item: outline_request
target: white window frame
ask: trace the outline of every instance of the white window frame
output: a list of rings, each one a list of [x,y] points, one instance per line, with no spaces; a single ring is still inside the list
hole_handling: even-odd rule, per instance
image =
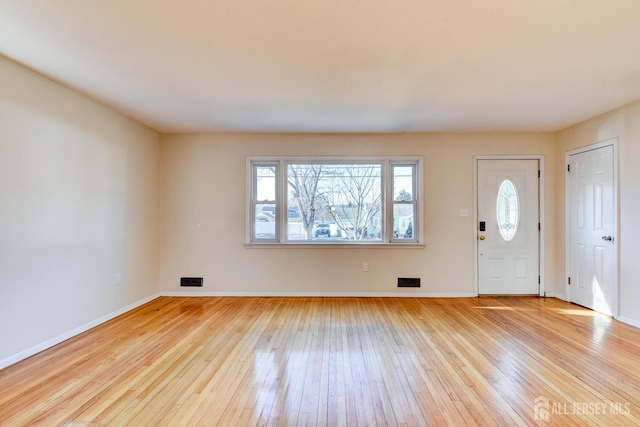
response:
[[[411,201],[398,201],[394,200],[393,177],[394,179],[393,170],[394,166],[401,166],[412,167],[413,171],[412,177],[413,181],[413,191],[416,192],[419,190],[418,179],[421,174],[421,170],[417,162],[409,161],[393,160],[389,162],[388,180],[386,179],[389,189],[387,192],[387,209],[389,213],[387,218],[389,218],[388,227],[390,234],[390,242],[397,243],[411,242],[416,243],[418,242],[419,231],[421,230],[419,218],[419,211],[418,195],[414,193]],[[412,226],[413,228],[413,239],[398,238],[393,235],[393,213],[395,205],[409,205],[413,206],[414,217]]]
[[[251,164],[250,168],[250,202],[250,215],[247,219],[250,226],[250,236],[254,242],[258,241],[268,243],[277,243],[279,240],[278,236],[281,235],[279,231],[281,222],[281,210],[279,206],[280,193],[280,188],[279,183],[281,170],[279,162],[275,161],[259,161]],[[256,206],[260,204],[275,204],[275,224],[274,239],[254,239],[255,233],[255,218]],[[275,167],[275,179],[276,183],[275,194],[275,200],[257,200],[257,169],[260,167]]]
[[[252,156],[246,158],[246,203],[245,246],[250,247],[329,247],[344,246],[367,247],[424,247],[424,239],[422,231],[423,193],[423,158],[419,156],[377,156],[373,157],[351,156],[288,156],[284,157],[268,156]],[[306,240],[287,240],[287,225],[288,164],[323,164],[380,164],[382,177],[381,200],[382,205],[381,220],[383,227],[381,239],[372,241],[368,240],[330,241]],[[256,205],[264,202],[256,200],[256,166],[275,166],[277,186],[276,191],[276,222],[275,226],[276,234],[274,239],[255,239],[255,211]],[[393,166],[414,166],[413,183],[413,200],[403,202],[393,201]],[[413,239],[393,237],[393,206],[399,203],[414,205]]]

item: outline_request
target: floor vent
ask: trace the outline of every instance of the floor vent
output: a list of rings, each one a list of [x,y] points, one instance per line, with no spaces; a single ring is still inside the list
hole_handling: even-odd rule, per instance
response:
[[[203,285],[203,278],[201,277],[182,277],[180,280],[180,286],[183,287],[202,287]]]
[[[418,288],[421,286],[421,279],[419,278],[398,278],[397,286],[399,287]]]

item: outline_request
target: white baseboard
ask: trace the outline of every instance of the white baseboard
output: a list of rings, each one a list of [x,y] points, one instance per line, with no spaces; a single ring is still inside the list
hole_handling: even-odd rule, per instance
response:
[[[546,293],[546,297],[549,298],[556,298],[565,301],[567,301],[567,299],[565,295],[559,294],[550,293]]]
[[[620,316],[616,319],[619,320],[619,321],[635,327],[640,328],[640,321],[623,316]]]
[[[401,298],[405,297],[418,298],[452,298],[475,297],[475,293],[429,293],[407,292],[205,292],[183,291],[162,291],[159,296],[180,297],[396,297]]]
[[[36,345],[4,359],[0,360],[0,370],[27,358],[69,339],[84,332],[110,320],[118,316],[134,309],[160,296],[160,294],[155,294],[135,302],[88,323],[73,329],[67,332]]]

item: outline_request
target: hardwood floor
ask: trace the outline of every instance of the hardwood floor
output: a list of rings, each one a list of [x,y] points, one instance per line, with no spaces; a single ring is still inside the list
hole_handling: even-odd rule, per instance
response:
[[[521,298],[420,299],[402,298],[181,298],[163,297],[0,372],[0,426],[46,425],[85,426],[300,425],[590,425],[640,425],[640,330],[557,299]]]

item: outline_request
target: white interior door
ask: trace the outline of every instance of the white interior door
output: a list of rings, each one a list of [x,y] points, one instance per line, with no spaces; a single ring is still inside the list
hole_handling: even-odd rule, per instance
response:
[[[570,155],[567,173],[568,191],[567,198],[569,241],[569,274],[568,297],[571,302],[611,315],[615,314],[617,298],[617,291],[615,280],[614,211],[614,153],[613,144],[603,147]]]
[[[477,204],[478,222],[477,226],[478,288],[479,294],[507,295],[526,295],[539,294],[539,161],[535,159],[509,160],[486,160],[478,159],[477,193],[478,197]]]

